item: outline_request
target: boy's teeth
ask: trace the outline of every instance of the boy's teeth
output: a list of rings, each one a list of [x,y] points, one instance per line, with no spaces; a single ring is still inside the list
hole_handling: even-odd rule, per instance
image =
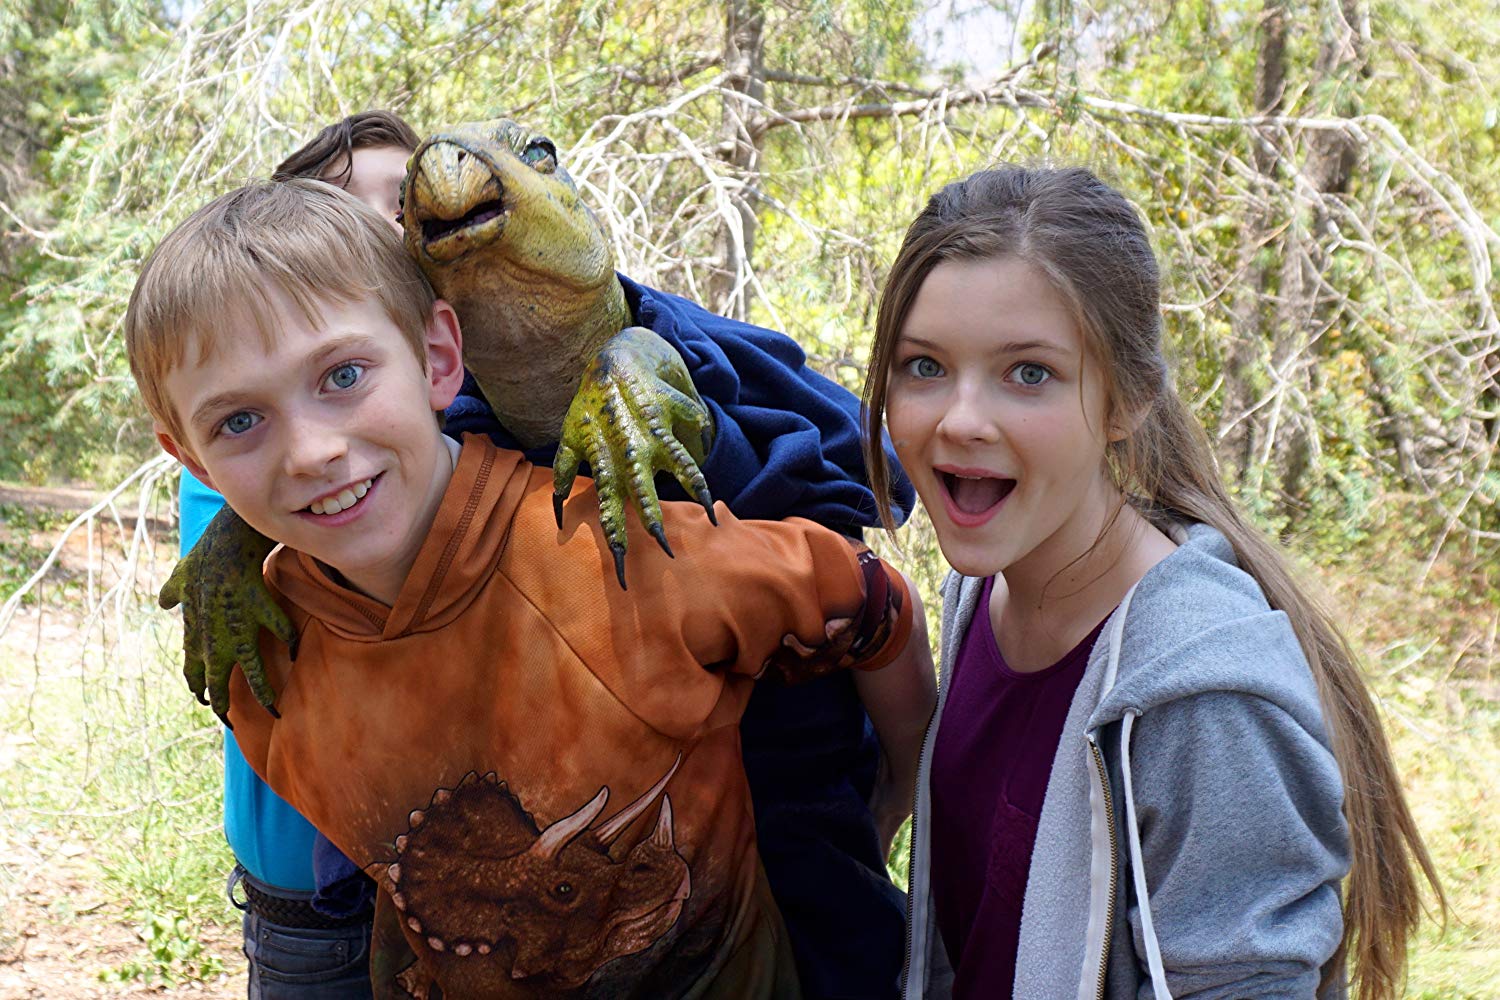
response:
[[[337,495],[313,502],[308,509],[311,513],[325,515],[335,514],[352,507],[365,496],[373,483],[373,479],[368,479],[352,487],[344,489]]]

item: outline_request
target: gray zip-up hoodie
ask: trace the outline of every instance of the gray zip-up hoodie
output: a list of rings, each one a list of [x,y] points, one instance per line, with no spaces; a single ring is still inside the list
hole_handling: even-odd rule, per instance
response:
[[[1341,777],[1326,734],[1314,680],[1287,617],[1269,608],[1256,582],[1239,568],[1227,540],[1210,526],[1194,525],[1173,533],[1180,547],[1146,574],[1106,622],[1070,707],[1049,777],[1024,896],[1014,995],[1019,1000],[1311,998],[1343,933],[1339,884],[1350,862]],[[910,943],[903,986],[905,1000],[948,995],[952,974],[936,925],[930,894],[930,762],[955,657],[978,602],[983,580],[950,575],[944,585],[940,689],[936,710],[924,742],[912,839]],[[1344,995],[1338,978],[1323,997]]]

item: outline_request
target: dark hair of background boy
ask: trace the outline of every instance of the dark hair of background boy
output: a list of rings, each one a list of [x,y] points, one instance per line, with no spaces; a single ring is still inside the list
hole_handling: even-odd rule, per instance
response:
[[[290,155],[276,167],[272,175],[272,181],[284,181],[294,177],[308,177],[322,179],[341,187],[346,185],[352,171],[352,154],[354,150],[375,147],[397,147],[414,152],[420,141],[419,136],[407,123],[394,113],[382,110],[373,110],[354,114],[324,128],[312,139]],[[330,170],[341,165],[335,173]]]

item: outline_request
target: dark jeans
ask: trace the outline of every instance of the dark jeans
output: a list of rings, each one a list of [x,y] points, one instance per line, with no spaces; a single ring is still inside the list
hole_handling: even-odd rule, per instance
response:
[[[272,912],[312,912],[308,903],[313,893],[288,890],[261,883],[237,866],[229,881],[230,902],[243,911],[244,951],[249,961],[249,1000],[369,1000],[372,996],[369,963],[372,922],[370,917],[335,927],[300,927],[278,922]],[[243,881],[252,902],[242,902],[235,897],[234,887]]]

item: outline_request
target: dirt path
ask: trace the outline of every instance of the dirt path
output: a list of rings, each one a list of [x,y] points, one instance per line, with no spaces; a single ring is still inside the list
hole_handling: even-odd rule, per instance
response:
[[[243,997],[247,990],[237,927],[207,923],[193,929],[194,940],[224,971],[203,982],[168,984],[131,975],[132,970],[151,967],[151,946],[121,899],[113,898],[97,865],[95,845],[68,839],[45,824],[25,820],[0,824],[0,1000],[184,996]],[[48,659],[75,656],[82,631],[79,614],[50,600],[44,612],[24,606],[0,639],[0,662],[27,663],[41,648]],[[85,490],[29,487],[0,482],[0,504],[63,517],[83,512],[102,496]],[[0,547],[29,564],[54,541],[56,530],[44,531],[22,518],[0,516]],[[23,767],[34,742],[29,734],[0,722],[0,776],[9,768]],[[65,548],[56,575],[61,579],[79,573],[89,551],[86,536],[78,535]],[[0,673],[0,701],[24,695],[24,679]],[[14,576],[0,580],[0,604],[10,595]],[[175,555],[162,530],[156,530],[167,560]]]
[[[85,844],[49,843],[44,839],[23,848],[30,854],[49,852],[50,858],[22,883],[7,890],[4,929],[0,934],[0,1000],[71,1000],[176,996],[244,997],[246,993],[244,963],[235,929],[205,925],[198,938],[206,952],[217,957],[226,971],[211,981],[173,985],[144,983],[139,980],[119,982],[121,972],[143,961],[148,949],[135,927],[126,920],[123,906],[102,894]],[[15,858],[0,856],[0,867],[10,867]]]

